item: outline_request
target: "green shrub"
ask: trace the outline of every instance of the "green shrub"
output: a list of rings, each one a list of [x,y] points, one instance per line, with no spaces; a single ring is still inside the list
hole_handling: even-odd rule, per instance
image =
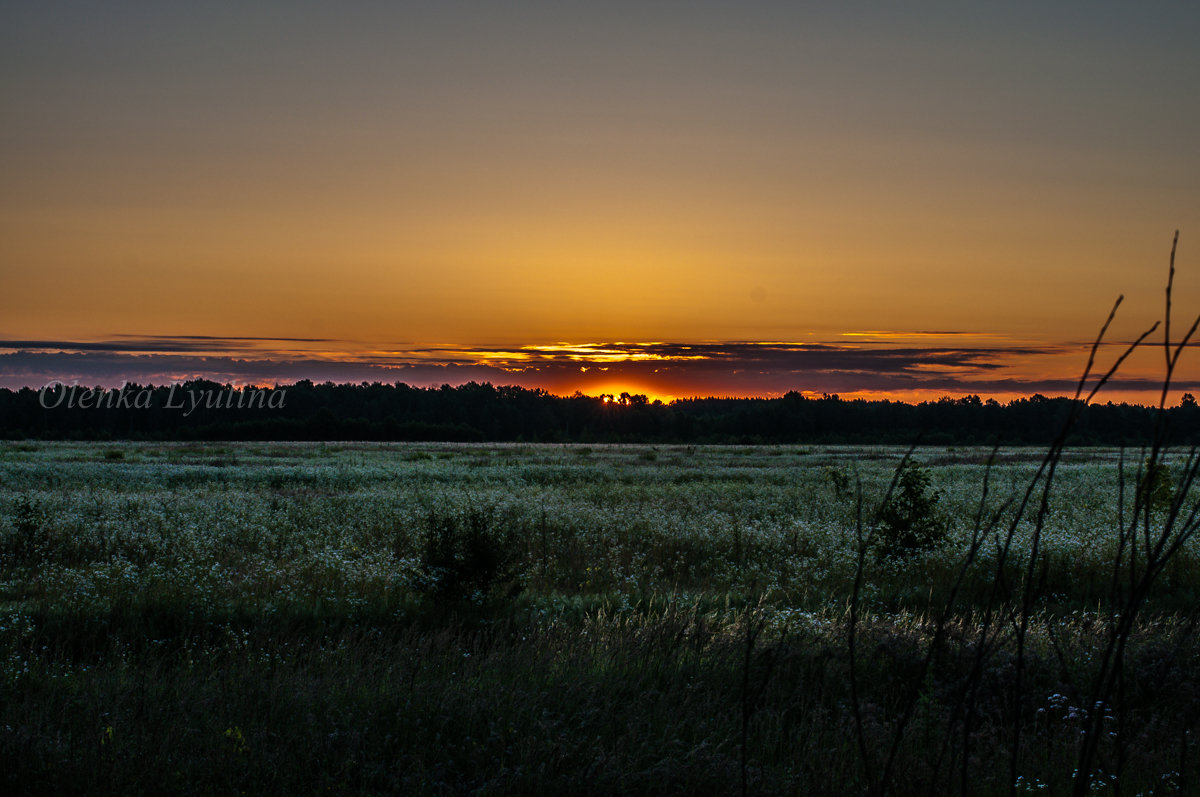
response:
[[[900,466],[894,491],[880,511],[878,532],[875,541],[878,553],[885,558],[908,558],[917,553],[937,547],[945,538],[948,524],[938,509],[941,494],[931,488],[931,477],[921,464],[913,460],[907,460]]]
[[[1174,499],[1174,492],[1173,481],[1170,469],[1165,463],[1146,457],[1138,486],[1138,505],[1142,507],[1148,504],[1151,510],[1165,510],[1170,507]]]
[[[427,518],[420,558],[420,577],[418,589],[440,600],[456,603],[465,601],[479,604],[497,596],[503,586],[512,582],[510,571],[514,561],[514,542],[509,526],[493,507],[472,507],[458,512],[441,509],[431,510]]]
[[[29,564],[39,561],[47,551],[49,541],[44,527],[45,513],[39,505],[27,495],[22,494],[17,500],[12,517],[13,531],[0,543],[0,555],[14,563]]]
[[[835,497],[839,500],[845,500],[851,496],[851,475],[845,466],[836,466],[830,465],[825,468],[825,480],[830,483],[834,491]]]

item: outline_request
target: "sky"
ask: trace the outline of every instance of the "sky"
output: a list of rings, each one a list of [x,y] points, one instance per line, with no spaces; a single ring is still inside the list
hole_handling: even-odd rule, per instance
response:
[[[159,384],[201,376],[239,385],[297,381],[518,384],[563,393],[636,392],[658,397],[803,393],[919,400],[972,393],[1000,398],[1073,393],[1091,344],[1118,295],[1126,298],[1097,357],[1102,369],[1161,315],[1173,233],[1180,230],[1171,333],[1177,341],[1200,310],[1200,9],[1192,3],[465,3],[32,3],[0,2],[0,386]],[[1161,327],[1153,349],[1130,359],[1106,395],[1115,400],[1155,401],[1163,363]],[[1179,360],[1175,393],[1200,389],[1200,366],[1190,350]]]

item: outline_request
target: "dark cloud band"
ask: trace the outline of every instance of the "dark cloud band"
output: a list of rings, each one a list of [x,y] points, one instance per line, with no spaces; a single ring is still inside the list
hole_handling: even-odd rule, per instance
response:
[[[670,395],[768,395],[794,390],[834,393],[928,391],[989,394],[1072,393],[1077,383],[1071,378],[1033,378],[1004,373],[1015,361],[1068,352],[1070,347],[1003,346],[929,347],[872,344],[715,342],[699,343],[620,343],[503,348],[399,348],[378,356],[353,356],[280,350],[279,343],[326,343],[323,339],[158,337],[87,343],[52,341],[0,341],[0,379],[0,387],[37,387],[53,381],[91,385],[162,384],[199,377],[232,384],[286,383],[306,379],[318,382],[403,382],[416,385],[458,384],[472,381],[540,387],[559,393],[577,390],[582,384],[627,383]],[[1123,378],[1111,383],[1116,391],[1155,391],[1162,386],[1153,379]],[[1176,383],[1180,390],[1200,390],[1200,379]]]

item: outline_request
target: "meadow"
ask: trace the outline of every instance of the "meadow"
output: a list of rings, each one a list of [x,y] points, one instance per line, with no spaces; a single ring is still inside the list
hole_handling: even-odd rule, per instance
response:
[[[1200,787],[1200,644],[1196,636],[1200,549],[1192,536],[1197,494],[1182,454],[1148,464],[1144,450],[1064,449],[1046,493],[1042,449],[916,448],[911,486],[904,478],[907,449],[893,447],[294,443],[92,443],[0,442],[0,785],[8,792],[526,793],[979,794],[1043,793],[1188,794]],[[1169,555],[1153,558],[1159,528],[1165,530]]]

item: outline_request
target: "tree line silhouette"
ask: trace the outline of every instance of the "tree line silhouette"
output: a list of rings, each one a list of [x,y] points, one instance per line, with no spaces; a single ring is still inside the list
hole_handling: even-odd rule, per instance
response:
[[[693,398],[664,403],[642,395],[556,396],[543,390],[481,383],[423,388],[400,383],[316,384],[306,380],[273,388],[234,388],[201,379],[172,386],[127,385],[122,391],[78,388],[68,402],[65,394],[30,389],[0,389],[0,438],[19,439],[486,441],[609,443],[911,443],[915,438],[934,445],[1044,444],[1063,423],[1073,400],[1035,395],[1004,404],[974,395],[913,404],[883,400],[843,400],[834,394],[812,399],[793,391],[780,398]],[[1137,444],[1151,435],[1156,410],[1138,405],[1106,403],[1086,407],[1071,439],[1079,445]],[[1173,443],[1200,444],[1200,410],[1194,397],[1187,393],[1179,405],[1167,409]]]

